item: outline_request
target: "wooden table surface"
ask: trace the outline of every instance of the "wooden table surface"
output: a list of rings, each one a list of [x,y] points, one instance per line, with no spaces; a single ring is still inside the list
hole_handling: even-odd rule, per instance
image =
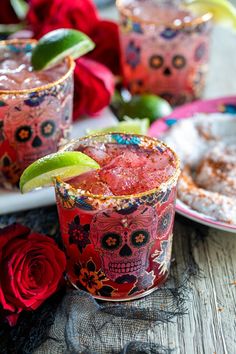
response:
[[[205,227],[193,222],[187,221],[184,217],[177,216],[175,223],[173,254],[174,263],[173,267],[177,279],[181,278],[182,273],[191,262],[196,262],[195,266],[199,266],[199,272],[191,278],[187,285],[189,293],[189,297],[185,304],[187,311],[186,315],[178,317],[172,323],[159,326],[157,331],[152,334],[157,342],[174,349],[173,353],[184,354],[232,354],[236,353],[236,338],[235,334],[236,326],[236,234],[232,234]]]
[[[177,279],[189,263],[189,256],[193,257],[200,270],[199,275],[192,278],[189,284],[189,298],[186,304],[187,314],[179,317],[171,323],[160,325],[158,329],[150,334],[150,339],[167,347],[174,349],[173,353],[184,354],[236,354],[236,235],[205,227],[193,222],[187,221],[184,217],[177,216],[175,223],[174,246],[173,250],[175,261],[175,270]],[[236,94],[236,35],[227,29],[217,27],[213,30],[210,66],[206,87],[203,97],[211,98]],[[117,19],[117,13],[114,6],[102,11],[102,17]]]

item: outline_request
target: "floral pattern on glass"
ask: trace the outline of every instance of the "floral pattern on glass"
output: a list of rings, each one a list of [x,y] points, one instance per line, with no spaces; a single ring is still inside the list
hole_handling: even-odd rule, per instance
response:
[[[78,281],[76,285],[83,290],[89,291],[92,295],[98,296],[111,297],[116,290],[115,288],[106,284],[107,279],[105,275],[102,271],[101,269],[97,269],[96,265],[92,259],[89,259],[86,263],[85,265],[77,264],[75,266],[74,271],[75,273],[78,277]]]
[[[90,229],[90,225],[88,224],[82,225],[80,222],[80,217],[77,215],[71,223],[69,223],[68,227],[69,239],[69,243],[72,244],[76,244],[81,253],[85,247],[89,244],[90,244],[89,233]]]
[[[159,275],[163,275],[168,273],[170,266],[171,260],[172,240],[172,236],[173,238],[172,234],[169,239],[161,241],[161,246],[160,250],[156,250],[152,256],[154,262],[158,265],[158,269]]]

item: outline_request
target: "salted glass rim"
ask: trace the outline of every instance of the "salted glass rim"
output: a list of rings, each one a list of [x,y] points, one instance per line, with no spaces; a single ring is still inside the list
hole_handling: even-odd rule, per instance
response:
[[[58,79],[47,84],[46,84],[32,88],[15,90],[0,90],[0,95],[8,94],[11,95],[22,95],[30,93],[44,91],[49,89],[60,84],[66,80],[73,72],[75,65],[74,59],[70,56],[68,56],[65,58],[68,70]],[[6,46],[10,44],[14,45],[15,44],[23,45],[24,44],[32,44],[37,43],[37,39],[12,39],[8,40],[1,40],[0,43],[0,47],[2,46]]]
[[[177,181],[180,174],[180,161],[175,151],[162,141],[159,140],[153,137],[138,134],[122,133],[114,133],[104,133],[89,135],[84,136],[77,139],[73,139],[68,143],[62,147],[61,147],[59,151],[67,151],[78,143],[84,140],[93,138],[110,137],[115,134],[120,134],[120,135],[129,137],[132,136],[144,139],[144,140],[153,141],[156,145],[162,146],[168,149],[173,155],[176,164],[175,168],[175,172],[166,181],[161,183],[158,187],[146,191],[141,193],[125,195],[116,195],[108,196],[101,194],[94,194],[83,190],[79,188],[72,187],[70,183],[63,181],[60,177],[56,177],[55,181],[68,188],[72,190],[76,194],[81,194],[86,197],[94,199],[107,200],[121,200],[135,198],[139,198],[144,197],[148,195],[157,193],[167,189],[168,186],[173,184]],[[113,144],[118,144],[117,142]]]
[[[176,29],[176,30],[189,27],[194,27],[203,23],[207,22],[211,20],[213,16],[213,14],[209,12],[207,12],[202,15],[197,16],[187,22],[180,20],[180,23],[176,24],[173,22],[161,21],[155,20],[157,21],[148,20],[144,19],[140,16],[133,15],[129,9],[127,9],[125,2],[126,0],[116,0],[116,6],[120,14],[128,18],[132,21],[137,23],[149,25],[153,25],[158,26],[163,25],[166,27]]]

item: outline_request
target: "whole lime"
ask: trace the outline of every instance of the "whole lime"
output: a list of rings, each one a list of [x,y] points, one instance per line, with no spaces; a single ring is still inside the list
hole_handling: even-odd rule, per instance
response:
[[[158,96],[150,94],[146,94],[138,96],[133,96],[130,101],[123,103],[122,108],[122,114],[128,116],[132,118],[148,118],[151,123],[160,118],[164,116],[169,115],[172,111],[170,104],[165,100]]]

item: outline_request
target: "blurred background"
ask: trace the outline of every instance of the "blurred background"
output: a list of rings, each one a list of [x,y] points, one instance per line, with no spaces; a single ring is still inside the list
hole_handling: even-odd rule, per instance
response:
[[[205,98],[212,98],[222,96],[232,95],[236,93],[236,81],[233,79],[231,73],[236,73],[236,56],[235,33],[230,29],[215,24],[212,36],[210,60],[209,72],[207,77],[207,81],[203,96]],[[115,0],[95,0],[95,3],[99,6],[102,17],[111,19],[118,20],[118,13],[115,6]],[[230,0],[230,2],[236,6],[236,0]]]

